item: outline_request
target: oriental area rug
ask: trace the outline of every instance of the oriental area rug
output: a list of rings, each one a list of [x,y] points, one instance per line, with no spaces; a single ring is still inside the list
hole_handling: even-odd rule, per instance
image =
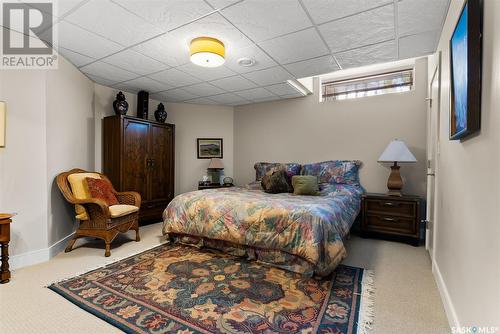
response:
[[[199,333],[317,333],[338,334],[365,333],[369,330],[373,315],[373,272],[360,268],[340,265],[332,275],[324,279],[309,278],[257,262],[218,253],[210,252],[187,246],[164,244],[81,275],[50,285],[51,289],[77,306],[128,333],[174,333],[178,334]]]

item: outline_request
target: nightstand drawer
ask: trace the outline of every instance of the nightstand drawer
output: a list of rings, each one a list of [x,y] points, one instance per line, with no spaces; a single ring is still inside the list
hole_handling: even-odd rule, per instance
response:
[[[415,217],[417,213],[416,210],[416,203],[397,200],[385,199],[366,199],[365,204],[366,208],[364,209],[368,212],[386,212],[392,214],[398,214],[407,216],[411,217]]]
[[[404,234],[416,234],[415,227],[416,229],[415,219],[408,217],[385,215],[375,215],[367,214],[364,221],[363,228],[368,231],[370,230],[377,231],[392,232]]]

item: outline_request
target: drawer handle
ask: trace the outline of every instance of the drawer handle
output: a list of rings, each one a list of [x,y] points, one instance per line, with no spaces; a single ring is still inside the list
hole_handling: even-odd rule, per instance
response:
[[[392,207],[397,206],[401,205],[399,204],[401,203],[389,202],[384,202],[383,205],[386,206]]]
[[[386,221],[393,222],[397,222],[398,220],[398,219],[386,217],[384,217],[383,220]]]

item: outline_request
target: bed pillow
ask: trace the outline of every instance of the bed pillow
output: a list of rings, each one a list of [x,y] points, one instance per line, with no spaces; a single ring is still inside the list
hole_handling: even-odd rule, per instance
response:
[[[301,170],[301,165],[297,163],[277,163],[263,162],[255,163],[254,168],[256,171],[256,181],[261,181],[264,176],[271,171],[277,168],[283,168],[286,172],[290,180],[294,175],[299,175]]]
[[[357,160],[333,160],[322,162],[302,165],[301,175],[309,175],[318,176],[318,183],[343,184],[359,184],[359,167],[362,163]]]
[[[304,176],[297,175],[292,177],[293,195],[319,195],[318,178],[319,177],[310,175]]]
[[[288,177],[286,171],[282,169],[279,169],[269,174],[265,174],[261,181],[262,189],[267,193],[277,194],[278,193],[285,193],[292,192],[292,188],[288,180]]]
[[[90,194],[92,198],[96,198],[104,200],[108,206],[111,206],[120,204],[117,199],[113,192],[111,183],[106,180],[102,179],[97,179],[88,177],[84,180],[86,180]]]

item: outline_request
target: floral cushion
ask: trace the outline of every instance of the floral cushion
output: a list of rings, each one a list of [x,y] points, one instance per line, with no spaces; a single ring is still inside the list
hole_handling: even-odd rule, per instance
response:
[[[362,163],[357,160],[334,160],[330,161],[327,161],[302,165],[301,175],[313,175],[318,176],[318,183],[345,184],[359,184],[359,167]]]
[[[285,170],[289,179],[290,179],[295,175],[299,175],[301,170],[301,165],[297,163],[275,163],[263,162],[255,163],[254,167],[256,171],[256,181],[261,181],[264,176],[271,171],[277,168],[283,167]]]
[[[86,180],[90,194],[92,198],[96,198],[104,200],[108,206],[118,205],[119,203],[115,195],[114,195],[111,183],[106,180],[102,179],[97,179],[88,177],[84,180]]]
[[[270,174],[266,174],[262,179],[261,183],[263,188],[266,193],[270,193],[274,194],[281,193],[289,193],[293,191],[286,172],[284,169],[279,169]]]
[[[96,173],[73,173],[68,176],[68,181],[70,185],[73,195],[77,199],[87,199],[91,197],[88,187],[86,182],[84,182],[86,178],[100,179],[100,175]],[[89,218],[88,214],[84,206],[79,204],[75,205],[76,216],[75,218],[79,220],[88,220]]]

